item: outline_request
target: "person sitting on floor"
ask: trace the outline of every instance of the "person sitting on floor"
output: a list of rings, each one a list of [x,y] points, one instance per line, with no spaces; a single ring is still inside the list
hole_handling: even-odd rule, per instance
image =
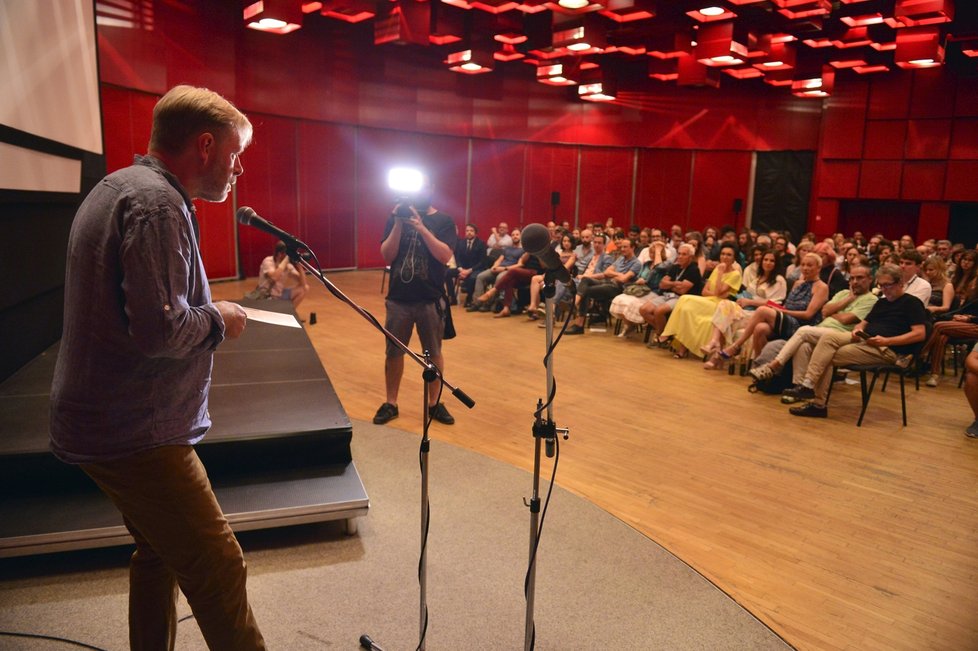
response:
[[[802,276],[795,284],[782,305],[769,303],[756,309],[739,337],[724,348],[715,347],[707,352],[723,359],[729,359],[738,354],[747,340],[752,338],[753,353],[757,356],[768,340],[789,339],[798,328],[804,325],[815,325],[821,318],[821,310],[828,297],[828,286],[818,277],[822,262],[818,254],[810,253],[804,255],[801,262]]]
[[[864,320],[857,324],[851,333],[839,331],[822,335],[814,349],[805,375],[798,387],[786,390],[784,394],[796,400],[809,400],[804,405],[791,407],[789,411],[792,415],[806,417],[827,417],[827,396],[833,376],[833,367],[860,364],[904,364],[926,339],[926,330],[929,319],[923,304],[916,298],[904,292],[901,269],[897,266],[884,263],[877,272],[876,280],[882,296],[873,306]]]
[[[812,352],[818,341],[823,335],[835,332],[851,332],[857,324],[865,318],[878,299],[871,291],[872,278],[869,266],[855,266],[850,269],[849,289],[838,292],[822,309],[823,320],[816,326],[809,325],[800,327],[786,342],[771,362],[751,368],[749,373],[757,381],[768,380],[782,372],[790,360],[792,364],[793,387],[801,384],[807,370]],[[793,402],[789,397],[784,402]]]
[[[275,246],[274,253],[263,260],[260,267],[258,287],[245,298],[273,298],[292,301],[293,308],[297,308],[308,291],[309,287],[304,268],[300,265],[294,265],[289,258],[287,246],[283,241],[278,241]]]
[[[677,301],[659,338],[671,337],[676,358],[685,358],[690,350],[698,350],[708,342],[711,336],[712,324],[712,317],[718,303],[737,293],[742,283],[742,271],[736,260],[737,253],[735,244],[728,242],[721,244],[718,261],[702,290],[702,295],[698,296],[686,294]]]
[[[600,274],[585,275],[579,284],[575,303],[577,317],[574,323],[564,333],[568,335],[579,335],[584,333],[584,323],[589,301],[594,300],[610,302],[613,297],[621,293],[625,284],[629,282],[636,277],[641,269],[641,265],[634,253],[633,245],[628,238],[623,238],[618,241],[618,257]]]

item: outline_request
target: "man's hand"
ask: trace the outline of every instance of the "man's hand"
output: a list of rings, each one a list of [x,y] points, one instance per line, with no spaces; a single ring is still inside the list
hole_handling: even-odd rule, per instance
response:
[[[246,313],[242,307],[236,303],[225,301],[218,301],[213,304],[220,313],[225,325],[225,336],[229,338],[237,338],[241,335],[245,328],[247,319]]]

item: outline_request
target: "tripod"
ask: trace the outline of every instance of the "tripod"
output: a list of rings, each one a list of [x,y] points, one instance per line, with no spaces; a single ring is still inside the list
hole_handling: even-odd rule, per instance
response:
[[[425,650],[425,638],[428,617],[426,599],[426,568],[427,552],[426,547],[429,518],[428,483],[428,456],[430,445],[428,430],[431,419],[428,413],[428,405],[430,397],[430,383],[440,379],[441,387],[448,387],[452,395],[468,408],[472,408],[475,402],[459,388],[452,385],[445,380],[440,370],[432,363],[428,350],[424,351],[423,357],[416,354],[405,344],[388,330],[368,311],[357,304],[336,287],[322,272],[315,254],[302,242],[295,240],[287,244],[289,257],[322,283],[327,290],[362,316],[385,336],[385,338],[422,368],[423,392],[423,434],[420,452],[421,478],[421,537],[419,567],[418,573],[420,593],[419,614],[419,643],[417,648],[421,651]],[[383,651],[368,635],[362,635],[359,641],[362,648]],[[317,264],[314,268],[299,252],[299,248],[306,250]]]

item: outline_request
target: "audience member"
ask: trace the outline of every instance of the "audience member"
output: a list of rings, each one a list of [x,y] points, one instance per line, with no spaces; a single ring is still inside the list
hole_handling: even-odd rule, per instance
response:
[[[721,246],[718,262],[704,286],[700,296],[686,295],[680,297],[672,311],[660,337],[672,337],[676,358],[685,358],[690,350],[698,350],[708,342],[712,333],[712,317],[718,302],[738,293],[742,280],[742,273],[736,261],[736,244],[728,242]]]
[[[925,307],[929,304],[932,290],[929,282],[920,276],[920,266],[923,261],[922,255],[913,248],[909,248],[902,251],[899,258],[899,263],[903,276],[904,288],[905,292],[918,298]]]
[[[953,285],[947,276],[944,259],[937,254],[926,259],[922,268],[923,274],[931,287],[931,294],[926,307],[933,317],[943,314],[958,307]]]
[[[749,372],[757,381],[768,380],[782,371],[790,360],[792,363],[792,386],[799,386],[806,374],[812,352],[818,341],[823,335],[835,332],[851,332],[858,323],[864,319],[878,300],[870,290],[872,282],[869,266],[853,266],[850,276],[850,288],[837,293],[822,308],[822,320],[817,326],[809,325],[800,327],[786,342],[771,362],[752,367]],[[794,401],[790,398],[784,402]]]
[[[511,244],[503,248],[499,255],[488,268],[477,274],[473,290],[474,296],[479,297],[485,294],[489,284],[500,281],[500,276],[510,268],[517,264],[524,252],[520,244],[521,232],[514,228],[510,236]],[[471,311],[489,311],[492,306],[476,298],[466,310]]]
[[[696,247],[690,243],[681,243],[679,247],[677,260],[659,281],[658,290],[653,293],[649,301],[639,306],[639,316],[655,331],[650,340],[651,345],[657,345],[672,310],[682,295],[700,295],[703,283],[701,272],[694,258]]]
[[[801,266],[802,276],[794,285],[782,305],[771,303],[758,307],[750,318],[739,337],[725,348],[717,348],[710,351],[725,359],[729,359],[739,353],[741,348],[747,340],[753,338],[753,354],[757,355],[768,340],[789,339],[799,327],[806,325],[816,325],[821,318],[821,310],[828,298],[828,286],[818,277],[822,259],[818,254],[808,253],[802,259]]]
[[[446,273],[446,288],[452,304],[456,303],[455,283],[456,279],[461,283],[460,288],[466,295],[464,307],[468,307],[472,302],[477,274],[482,271],[486,256],[486,244],[478,236],[478,227],[472,223],[468,223],[465,228],[465,237],[457,243],[454,251],[455,267]]]
[[[901,270],[897,266],[883,265],[877,273],[876,280],[883,297],[876,302],[864,320],[857,324],[851,333],[842,331],[823,334],[813,351],[804,377],[798,387],[784,393],[795,400],[809,400],[805,405],[789,408],[792,415],[807,417],[826,417],[828,413],[826,404],[828,391],[833,378],[833,367],[857,364],[896,364],[915,352],[926,337],[926,325],[929,319],[922,303],[914,297],[904,293]]]
[[[500,222],[498,226],[491,228],[491,232],[487,240],[487,246],[489,250],[501,250],[507,247],[514,245],[514,239],[509,230],[507,222]]]
[[[584,333],[584,323],[589,300],[597,300],[610,302],[613,297],[621,293],[625,284],[634,279],[642,268],[636,257],[631,241],[626,238],[621,238],[618,244],[621,253],[614,261],[612,265],[604,270],[602,277],[586,276],[580,281],[576,298],[577,317],[574,323],[564,333],[568,335],[579,335]]]
[[[966,376],[965,375],[964,392],[974,417],[973,423],[966,428],[965,433],[969,438],[978,438],[978,350],[973,349],[967,356],[964,363]]]
[[[294,265],[288,257],[287,245],[282,241],[277,241],[273,255],[265,258],[260,265],[258,286],[255,291],[248,295],[249,298],[273,298],[292,301],[293,308],[297,308],[308,291],[309,287],[304,268],[300,265]]]

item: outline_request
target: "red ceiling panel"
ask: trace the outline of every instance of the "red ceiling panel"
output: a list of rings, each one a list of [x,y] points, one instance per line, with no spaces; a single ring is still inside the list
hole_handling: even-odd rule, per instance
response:
[[[909,120],[907,128],[906,159],[946,159],[950,148],[951,120],[945,119],[927,119],[925,120]]]
[[[859,186],[859,197],[869,199],[896,199],[900,197],[900,190],[902,167],[901,161],[867,161],[861,163]]]
[[[885,159],[889,160],[902,159],[904,155],[904,146],[906,138],[907,122],[903,120],[872,120],[867,122],[863,152],[863,159]]]
[[[915,161],[904,163],[903,176],[901,187],[901,198],[908,200],[942,200],[944,192],[946,163],[944,161],[928,162]]]

